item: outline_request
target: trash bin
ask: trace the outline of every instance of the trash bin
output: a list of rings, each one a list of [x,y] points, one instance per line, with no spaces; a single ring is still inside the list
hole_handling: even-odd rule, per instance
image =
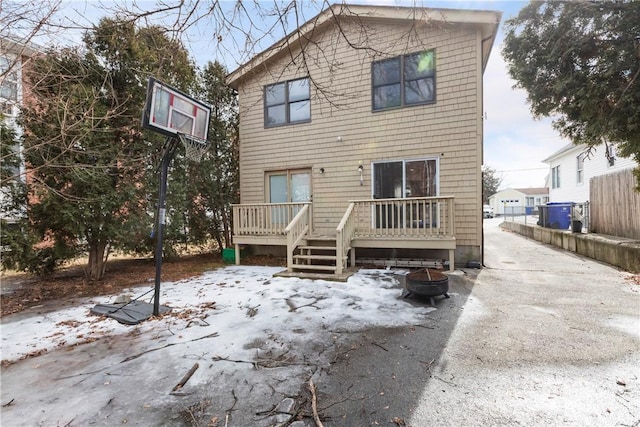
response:
[[[539,218],[537,224],[538,225],[542,227],[548,227],[548,207],[543,205],[539,205],[538,208],[538,212]]]
[[[548,211],[548,220],[549,228],[564,230],[568,230],[571,224],[571,208],[572,204],[569,202],[553,202],[547,203]]]
[[[583,225],[584,216],[583,211],[585,205],[573,203],[571,211],[571,231],[574,233],[581,233]]]

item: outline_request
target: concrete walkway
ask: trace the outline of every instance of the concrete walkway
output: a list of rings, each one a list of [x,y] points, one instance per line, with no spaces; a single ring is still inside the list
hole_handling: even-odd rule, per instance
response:
[[[485,221],[485,268],[479,275],[459,320],[407,426],[456,425],[521,425],[640,426],[640,287],[630,275],[603,264],[528,239],[497,227],[502,218]]]

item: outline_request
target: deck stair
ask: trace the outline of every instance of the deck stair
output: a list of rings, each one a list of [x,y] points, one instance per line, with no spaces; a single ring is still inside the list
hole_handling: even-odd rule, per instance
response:
[[[328,236],[309,236],[302,244],[298,246],[296,252],[293,256],[293,264],[292,269],[296,272],[322,272],[331,274],[335,274],[337,269],[336,238]],[[347,257],[343,257],[343,265],[346,265]]]

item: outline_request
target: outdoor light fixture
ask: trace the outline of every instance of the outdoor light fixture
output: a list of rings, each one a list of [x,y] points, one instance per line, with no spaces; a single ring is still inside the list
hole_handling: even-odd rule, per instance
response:
[[[319,170],[322,175],[325,171],[326,170],[322,167],[320,168],[319,169]]]
[[[363,166],[361,163],[358,167],[358,171],[360,172],[360,184],[362,187],[363,183]]]

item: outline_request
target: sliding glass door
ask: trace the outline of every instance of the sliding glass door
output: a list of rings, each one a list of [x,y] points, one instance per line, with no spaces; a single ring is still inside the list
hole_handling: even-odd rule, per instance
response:
[[[419,160],[405,160],[373,163],[373,186],[372,190],[374,199],[404,199],[418,197],[432,197],[438,195],[438,159],[421,159]],[[402,201],[376,204],[376,211],[374,215],[376,228],[396,228],[433,226],[436,221],[437,206],[433,204],[417,203],[406,203]]]
[[[300,169],[298,170],[292,170],[269,172],[266,175],[266,198],[268,203],[311,202],[311,170],[307,169]],[[272,223],[283,224],[289,223],[298,210],[285,207],[272,207],[271,219]]]

